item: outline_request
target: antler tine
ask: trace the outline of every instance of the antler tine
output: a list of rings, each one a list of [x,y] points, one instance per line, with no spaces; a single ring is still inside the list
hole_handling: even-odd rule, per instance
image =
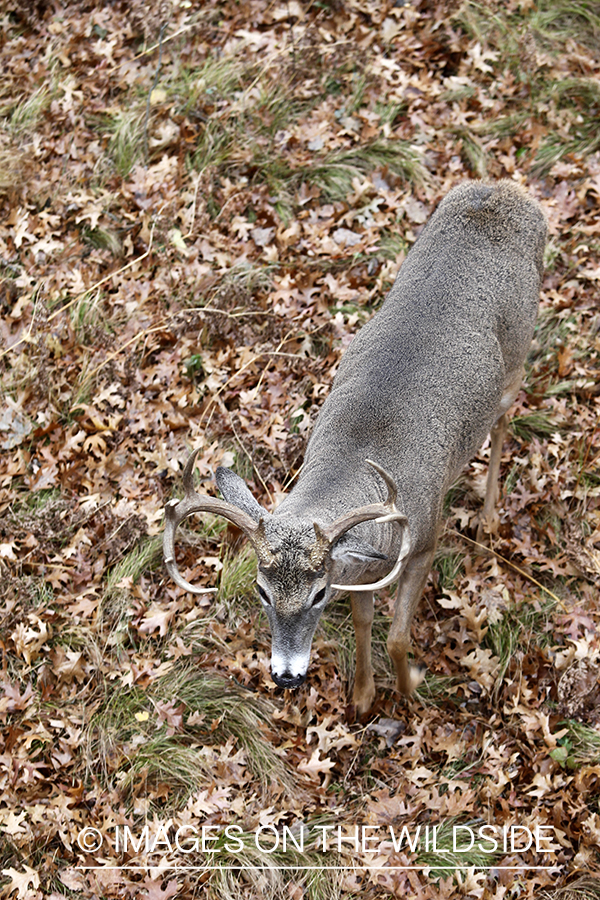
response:
[[[332,589],[355,591],[369,591],[378,590],[386,586],[396,579],[402,567],[403,561],[410,551],[411,544],[407,518],[396,509],[397,489],[395,481],[381,466],[371,460],[365,460],[383,479],[387,487],[387,496],[384,502],[369,504],[351,511],[335,521],[329,526],[322,529],[315,523],[316,544],[313,554],[315,564],[320,563],[336,541],[340,539],[349,529],[362,522],[374,520],[379,523],[398,522],[404,525],[402,541],[398,558],[391,572],[381,580],[373,584],[355,585],[346,585],[332,584]]]
[[[371,466],[383,479],[388,489],[388,495],[385,502],[395,507],[395,505],[397,498],[397,486],[393,478],[383,468],[369,458],[364,461]]]
[[[194,488],[193,475],[193,471],[197,456],[201,448],[198,448],[192,452],[189,457],[184,468],[183,477],[183,485],[186,497],[191,495],[195,497],[198,496]]]
[[[366,462],[382,477],[386,484],[388,493],[385,501],[366,505],[352,510],[339,518],[325,528],[316,530],[317,538],[320,543],[328,542],[330,547],[351,528],[365,521],[374,520],[381,522],[405,520],[404,516],[398,512],[395,504],[397,497],[397,487],[392,477],[381,466],[367,458]]]
[[[232,504],[207,495],[199,495],[193,488],[193,469],[199,449],[190,455],[185,467],[183,475],[184,497],[180,500],[173,499],[167,503],[165,509],[166,522],[163,537],[163,552],[165,565],[171,577],[177,585],[185,590],[198,594],[213,592],[217,588],[200,588],[192,585],[184,579],[179,572],[175,559],[175,535],[177,527],[187,517],[197,512],[209,512],[223,517],[232,522],[247,535],[259,555],[265,554],[264,535],[264,526],[261,519],[258,523],[242,510]]]

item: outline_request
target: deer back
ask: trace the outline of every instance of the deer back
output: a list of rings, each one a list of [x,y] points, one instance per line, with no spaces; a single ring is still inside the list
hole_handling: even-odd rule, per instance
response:
[[[288,516],[310,509],[313,516],[336,516],[382,491],[364,464],[365,457],[378,461],[398,484],[401,505],[407,515],[415,549],[429,542],[438,522],[444,495],[467,461],[474,455],[497,418],[502,394],[522,368],[531,341],[537,313],[546,226],[541,207],[514,183],[505,181],[494,186],[467,181],[450,192],[427,223],[407,257],[380,311],[357,333],[345,354],[309,441],[300,480],[275,513]],[[390,534],[370,523],[360,526],[362,532],[379,550],[387,551]]]

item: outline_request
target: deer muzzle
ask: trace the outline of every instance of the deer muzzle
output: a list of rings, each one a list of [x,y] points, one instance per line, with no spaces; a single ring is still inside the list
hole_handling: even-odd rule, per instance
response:
[[[309,609],[291,616],[283,614],[271,608],[267,610],[272,636],[271,671],[273,682],[283,688],[296,688],[305,681],[309,665],[312,640],[319,616],[317,610]]]

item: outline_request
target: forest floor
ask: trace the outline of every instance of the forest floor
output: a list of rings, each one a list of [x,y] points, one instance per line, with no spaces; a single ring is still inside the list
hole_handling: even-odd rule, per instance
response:
[[[598,363],[600,347],[600,7],[590,0],[408,0],[242,0],[8,3],[0,20],[0,650],[0,896],[15,898],[307,898],[600,898],[600,468]],[[467,178],[513,179],[541,203],[550,224],[539,322],[503,452],[499,529],[487,556],[474,542],[489,454],[488,441],[448,496],[439,551],[413,626],[414,658],[428,673],[413,698],[398,697],[385,645],[395,595],[383,589],[377,601],[373,651],[379,699],[365,722],[354,723],[351,706],[354,641],[347,597],[330,604],[316,633],[307,681],[298,691],[281,691],[270,678],[270,631],[254,590],[255,559],[233,526],[205,517],[178,529],[178,563],[185,578],[218,592],[195,596],[176,587],[163,569],[161,543],[165,503],[182,494],[181,473],[190,450],[198,448],[199,490],[215,494],[215,467],[232,465],[267,509],[274,508],[299,471],[308,435],[344,350],[357,330],[378,308],[425,221],[451,187]]]

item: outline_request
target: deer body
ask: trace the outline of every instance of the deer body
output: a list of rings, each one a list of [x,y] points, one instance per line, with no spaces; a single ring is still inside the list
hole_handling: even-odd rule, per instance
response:
[[[333,590],[349,586],[357,643],[357,665],[353,698],[359,715],[367,711],[375,696],[370,654],[373,591],[394,576],[399,588],[387,646],[396,669],[398,689],[407,695],[420,682],[419,672],[408,664],[411,622],[433,560],[445,493],[491,430],[492,444],[484,516],[489,520],[494,510],[506,412],[517,394],[536,319],[546,228],[541,208],[511,181],[490,185],[468,181],[451,191],[438,207],[408,255],[380,311],[358,333],[344,355],[309,442],[298,482],[271,516],[259,505],[239,477],[221,468],[216,478],[227,505],[249,516],[246,529],[259,555],[258,589],[272,628],[272,676],[279,685],[293,688],[305,679],[316,623]]]

